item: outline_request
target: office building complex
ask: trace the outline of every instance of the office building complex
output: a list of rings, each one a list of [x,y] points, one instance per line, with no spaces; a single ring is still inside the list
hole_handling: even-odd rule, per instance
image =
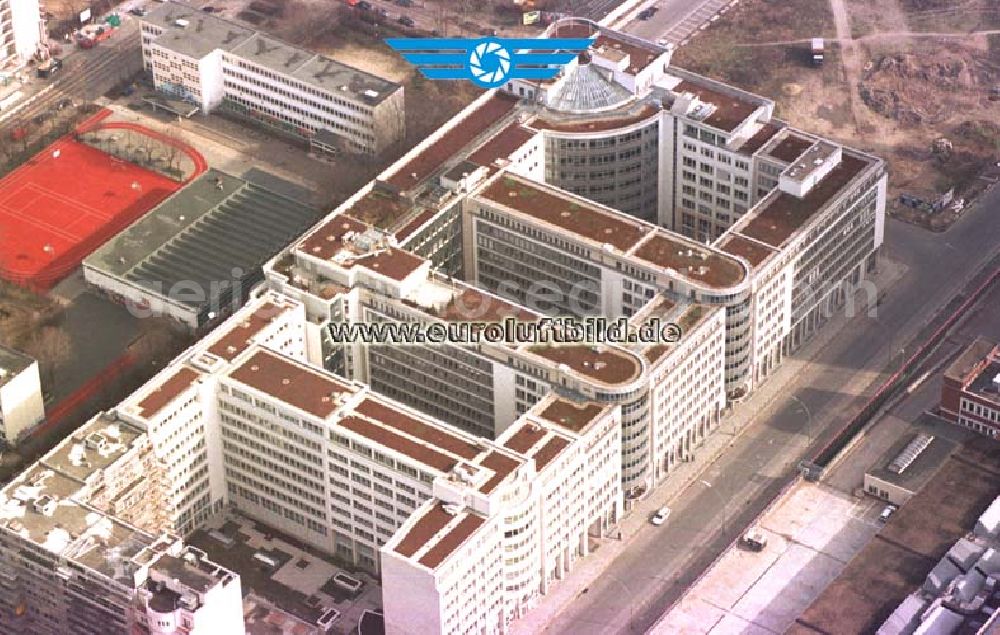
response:
[[[6,347],[0,346],[0,447],[14,446],[21,437],[44,419],[44,403],[39,372],[38,362],[27,355]]]
[[[306,304],[316,357],[330,368],[477,435],[494,438],[550,389],[573,390],[589,398],[623,406],[623,488],[630,498],[646,492],[713,429],[728,402],[743,398],[762,382],[870,278],[883,237],[886,176],[883,161],[788,127],[773,118],[771,102],[669,66],[669,50],[578,20],[556,23],[550,32],[563,36],[595,35],[595,45],[552,82],[515,82],[481,97],[344,204],[264,269],[270,286]],[[349,346],[322,340],[324,325],[391,320],[531,318],[540,314],[628,317],[636,327],[653,316],[689,322],[681,353],[662,366],[640,347],[606,346],[575,368],[568,354],[489,345],[453,350],[446,346]],[[676,394],[688,395],[686,416],[672,420],[679,404],[667,402]],[[607,190],[592,189],[603,180],[596,167],[607,171]],[[699,222],[697,201],[710,212]]]
[[[405,134],[403,88],[399,85],[273,38],[234,22],[225,20],[179,2],[167,1],[143,16],[141,33],[144,68],[151,73],[157,89],[196,105],[205,113],[221,108],[233,114],[247,117],[284,133],[319,143],[324,148],[340,149],[376,155],[401,140]]]
[[[939,411],[947,420],[985,435],[996,437],[1000,434],[1000,346],[985,338],[978,338],[952,363],[944,373]]]
[[[468,620],[501,628],[529,608],[546,589],[588,553],[587,535],[600,535],[621,519],[621,421],[618,407],[549,395],[492,442],[460,431],[309,361],[305,309],[299,302],[266,291],[114,409],[95,418],[0,491],[0,545],[11,560],[2,574],[4,608],[18,615],[17,632],[75,632],[103,624],[103,632],[122,632],[139,622],[154,632],[173,632],[181,623],[190,633],[207,623],[241,632],[239,578],[178,539],[231,509],[374,572],[382,570],[386,545],[393,544],[395,584],[415,576],[428,576],[423,598],[449,602],[466,587],[440,585],[444,564],[467,553],[494,575],[483,583],[501,587],[501,600],[473,616],[440,613],[440,625]],[[387,607],[387,623],[409,624],[408,606]],[[46,571],[35,571],[34,561],[45,561]]]
[[[36,52],[40,43],[45,41],[45,28],[40,9],[39,0],[0,0],[0,71],[19,68],[26,64]]]
[[[128,522],[140,531],[184,536],[230,508],[381,575],[388,632],[504,632],[589,551],[588,536],[604,535],[636,501],[672,473],[720,423],[729,405],[747,396],[807,340],[874,270],[884,231],[885,165],[877,158],[810,135],[773,119],[771,102],[670,66],[668,50],[574,18],[551,26],[548,34],[595,38],[594,45],[551,82],[518,82],[487,92],[263,266],[267,289],[107,415],[137,434],[129,443],[146,476],[144,497],[161,502],[152,510],[126,496],[114,496],[110,522]],[[244,74],[270,68],[267,83],[293,77],[309,61],[255,33],[166,2],[144,24],[144,54],[159,83],[180,84],[207,109],[237,98]],[[351,339],[351,327],[395,323],[463,330],[471,322],[548,327],[552,316],[620,318],[631,333],[657,323],[678,325],[681,337],[647,341],[518,341],[505,337],[438,343]],[[16,534],[41,550],[74,556],[49,539]],[[112,503],[59,494],[97,509]]]

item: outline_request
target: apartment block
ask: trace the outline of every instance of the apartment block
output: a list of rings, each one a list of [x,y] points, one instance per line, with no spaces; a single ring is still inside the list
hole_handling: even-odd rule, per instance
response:
[[[402,139],[405,131],[403,93],[402,86],[343,64],[179,2],[166,1],[143,16],[141,33],[144,68],[151,73],[156,89],[193,104],[206,113],[220,109],[292,136],[314,142],[324,148],[371,154],[379,154]]]
[[[27,355],[6,347],[0,346],[0,445],[6,447],[16,445],[21,438],[45,418],[43,395],[37,361]]]
[[[22,68],[34,56],[40,43],[44,43],[46,36],[45,26],[41,13],[39,0],[0,0],[0,71]]]
[[[941,397],[938,410],[943,417],[955,424],[969,428],[981,434],[993,437],[1000,435],[1000,346],[987,338],[979,337],[947,368],[943,376]]]
[[[161,531],[164,523],[161,464],[154,455],[147,435],[111,413],[104,413],[86,424],[0,490],[0,609],[5,617],[0,622],[1,633],[135,633],[209,632],[244,633],[239,577],[206,559],[203,554]]]

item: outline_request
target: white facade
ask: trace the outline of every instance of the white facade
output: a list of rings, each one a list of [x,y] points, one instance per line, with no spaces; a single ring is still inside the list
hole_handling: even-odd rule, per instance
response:
[[[37,361],[10,349],[0,347],[0,445],[15,445],[28,432],[45,418],[43,397]]]
[[[28,62],[36,52],[44,34],[44,23],[41,17],[39,0],[0,0],[0,71],[19,68]]]
[[[197,105],[205,114],[223,106],[229,111],[298,137],[310,139],[320,133],[342,139],[346,150],[376,155],[401,140],[404,134],[403,90],[401,86],[269,37],[238,24],[199,11],[183,3],[167,1],[142,18],[142,44],[144,67],[151,72],[157,89]]]
[[[416,512],[382,550],[382,571],[387,633],[441,632],[505,632],[511,621],[529,611],[554,580],[565,578],[577,560],[589,554],[588,535],[599,535],[621,515],[620,464],[620,422],[616,407],[580,406],[550,396],[497,439],[497,443],[532,456],[537,476],[511,480],[488,500],[457,479],[435,482],[435,498]]]

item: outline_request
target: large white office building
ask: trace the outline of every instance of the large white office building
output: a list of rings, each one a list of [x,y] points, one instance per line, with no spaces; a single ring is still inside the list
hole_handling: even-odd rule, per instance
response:
[[[206,113],[221,109],[323,147],[377,155],[403,139],[405,131],[403,92],[402,86],[274,38],[236,23],[203,12],[184,3],[168,1],[156,7],[140,20],[144,68],[151,73],[157,89],[196,106]]]
[[[669,51],[578,19],[556,23],[549,32],[564,36],[595,36],[595,45],[552,82],[516,83],[484,94],[264,266],[267,289],[119,406],[112,416],[140,435],[147,497],[162,502],[152,511],[123,498],[118,512],[184,536],[230,508],[381,575],[387,632],[505,632],[590,551],[589,537],[605,535],[631,506],[675,470],[721,422],[731,404],[749,395],[874,272],[884,231],[885,165],[876,158],[813,136],[773,119],[770,101],[669,66]],[[480,341],[467,344],[366,344],[334,336],[352,325],[388,323],[540,322],[550,315],[622,317],[636,330],[656,320],[681,326],[680,340],[650,343]],[[145,46],[156,51],[178,28],[198,33],[198,20],[173,17]],[[241,32],[222,33],[221,63],[244,45]],[[219,49],[219,32],[199,59]]]
[[[111,411],[96,417],[0,491],[0,554],[7,565],[0,572],[0,603],[18,617],[5,632],[129,632],[138,623],[155,633],[198,632],[205,626],[242,634],[240,579],[179,539],[233,509],[325,552],[374,572],[384,571],[387,553],[393,554],[393,572],[422,576],[422,598],[436,603],[438,614],[414,615],[396,587],[401,604],[386,604],[385,620],[393,632],[410,632],[412,624],[476,624],[501,630],[533,605],[554,580],[562,578],[589,549],[588,536],[600,536],[619,521],[623,512],[620,468],[621,412],[617,406],[548,395],[493,442],[461,431],[310,362],[305,306],[279,294],[266,291]],[[464,577],[463,566],[475,561],[492,598],[488,604],[454,612],[454,602],[470,590],[454,583]],[[55,584],[59,575],[71,584]]]

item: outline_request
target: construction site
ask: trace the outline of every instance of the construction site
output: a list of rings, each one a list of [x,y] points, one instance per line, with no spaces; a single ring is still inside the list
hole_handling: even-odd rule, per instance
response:
[[[859,0],[752,0],[741,2],[677,50],[675,63],[775,99],[777,117],[887,158],[891,166],[889,213],[937,232],[950,226],[977,196],[998,181],[1000,154],[1000,29],[1000,6],[990,0],[889,0],[875,4]],[[827,43],[822,65],[810,63],[810,42],[819,37]]]

